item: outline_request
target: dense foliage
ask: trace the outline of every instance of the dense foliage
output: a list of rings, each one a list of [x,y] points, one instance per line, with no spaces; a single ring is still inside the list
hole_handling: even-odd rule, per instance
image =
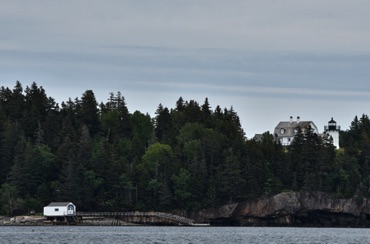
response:
[[[93,91],[87,90],[81,97],[58,105],[53,98],[47,96],[44,89],[35,83],[24,89],[19,81],[14,88],[0,87],[0,207],[3,214],[24,213],[32,209],[40,212],[43,206],[52,201],[71,201],[82,211],[113,211],[150,210],[167,211],[175,209],[198,209],[286,191],[317,190],[329,192],[341,197],[349,197],[356,195],[369,196],[370,182],[368,161],[370,157],[370,121],[367,115],[354,119],[349,130],[341,132],[341,150],[335,150],[330,140],[313,133],[310,127],[298,132],[291,147],[282,147],[269,132],[263,134],[262,140],[246,140],[237,114],[232,107],[228,109],[218,106],[212,110],[207,98],[202,105],[194,101],[185,101],[180,97],[172,110],[159,104],[154,118],[140,112],[129,113],[122,93],[111,93],[106,103],[97,103]]]

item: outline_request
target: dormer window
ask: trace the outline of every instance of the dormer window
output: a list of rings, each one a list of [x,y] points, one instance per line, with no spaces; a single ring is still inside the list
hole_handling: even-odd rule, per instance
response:
[[[281,128],[280,131],[281,134],[284,134],[285,133],[285,129],[283,128]]]
[[[295,128],[294,131],[295,134],[298,133],[298,128]]]

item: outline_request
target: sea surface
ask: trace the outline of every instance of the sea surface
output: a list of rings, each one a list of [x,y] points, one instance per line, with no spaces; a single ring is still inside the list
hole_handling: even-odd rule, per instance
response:
[[[76,243],[141,243],[210,243],[214,244],[237,243],[370,243],[370,229],[350,228],[284,228],[256,227],[146,227],[120,226],[115,227],[105,226],[0,226],[0,243],[63,243],[67,244]]]

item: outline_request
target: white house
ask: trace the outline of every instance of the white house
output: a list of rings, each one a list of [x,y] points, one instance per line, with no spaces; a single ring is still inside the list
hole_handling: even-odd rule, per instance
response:
[[[51,202],[50,204],[44,207],[44,216],[51,217],[70,216],[75,216],[76,214],[76,207],[73,203],[69,202]]]
[[[289,121],[282,121],[275,127],[274,134],[276,139],[280,141],[280,142],[283,146],[287,146],[291,145],[292,142],[296,133],[297,133],[300,128],[303,133],[305,129],[309,127],[313,130],[313,133],[319,134],[317,127],[312,121],[301,121],[299,116],[298,116],[296,121],[293,121],[293,117],[291,116]]]

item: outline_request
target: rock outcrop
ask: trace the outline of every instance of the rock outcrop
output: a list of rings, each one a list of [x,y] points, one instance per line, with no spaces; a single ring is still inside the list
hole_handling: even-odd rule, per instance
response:
[[[196,222],[204,222],[208,219],[211,225],[246,226],[309,226],[332,227],[370,227],[370,199],[360,197],[356,197],[349,199],[339,199],[322,192],[286,192],[270,197],[261,198],[233,204],[226,205],[220,208],[203,210],[192,214],[191,218],[195,219]]]

